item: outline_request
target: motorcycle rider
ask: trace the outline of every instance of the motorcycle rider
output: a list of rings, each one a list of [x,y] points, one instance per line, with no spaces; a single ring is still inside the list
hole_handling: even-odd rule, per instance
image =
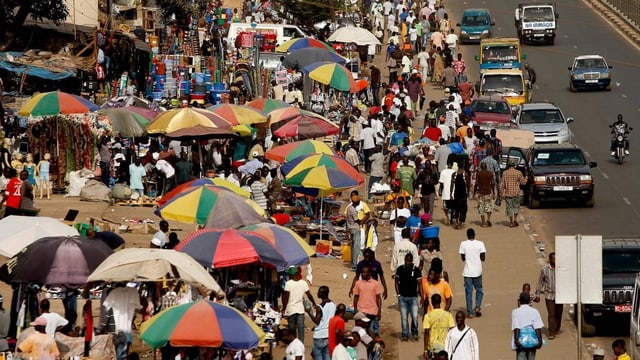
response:
[[[628,125],[623,119],[623,115],[618,113],[617,117],[617,121],[612,124],[611,129],[612,134],[616,134],[617,130],[620,130],[624,135],[624,139],[625,155],[629,155],[629,141],[626,135],[630,130]],[[614,135],[611,142],[611,156],[615,156],[615,145],[616,139]]]

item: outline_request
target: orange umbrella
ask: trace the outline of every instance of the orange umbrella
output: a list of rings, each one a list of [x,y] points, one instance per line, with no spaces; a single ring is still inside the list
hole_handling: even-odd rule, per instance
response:
[[[355,82],[355,87],[353,92],[357,92],[356,93],[366,89],[369,85],[369,84],[368,80],[364,79],[360,79]]]

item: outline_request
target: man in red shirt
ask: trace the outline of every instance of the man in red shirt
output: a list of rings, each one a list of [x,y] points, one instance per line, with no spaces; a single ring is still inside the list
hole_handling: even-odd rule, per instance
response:
[[[7,185],[6,189],[3,195],[3,198],[1,203],[5,203],[5,216],[16,215],[21,215],[20,206],[22,194],[21,193],[21,188],[22,182],[17,176],[17,171],[13,168],[8,170],[8,176],[10,180]]]
[[[328,341],[329,355],[333,355],[333,351],[343,337],[345,330],[345,324],[344,315],[346,311],[346,307],[344,303],[339,303],[336,308],[335,315],[329,320],[328,329],[329,333]]]
[[[427,138],[432,141],[436,143],[437,143],[442,136],[442,132],[441,129],[436,126],[436,122],[432,120],[430,122],[429,120],[429,125],[424,131],[422,136],[423,138]]]

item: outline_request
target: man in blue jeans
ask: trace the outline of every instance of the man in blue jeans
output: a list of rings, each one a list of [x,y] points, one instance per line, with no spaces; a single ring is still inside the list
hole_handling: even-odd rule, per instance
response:
[[[474,315],[480,318],[481,314],[481,307],[483,295],[482,276],[482,263],[485,261],[486,251],[485,245],[482,241],[475,239],[475,230],[471,228],[467,230],[467,240],[462,241],[459,248],[459,252],[464,263],[463,273],[466,302],[467,317],[471,319]],[[476,291],[476,295],[475,308],[473,305],[473,291],[474,287]]]
[[[407,253],[404,258],[404,264],[398,267],[394,276],[395,280],[395,288],[398,298],[401,316],[402,341],[408,341],[409,337],[409,330],[408,317],[411,316],[411,339],[415,342],[419,340],[418,325],[418,312],[419,298],[422,298],[421,281],[421,270],[413,264],[413,254]]]
[[[302,279],[301,268],[295,266],[291,266],[286,270],[290,277],[285,284],[284,292],[282,298],[282,305],[283,315],[287,317],[288,323],[288,331],[304,343],[304,321],[305,315],[304,296],[306,295],[311,303],[313,308],[317,307],[314,299],[309,289],[308,283]]]
[[[313,360],[330,360],[329,349],[329,320],[333,317],[336,312],[336,305],[333,301],[329,299],[329,288],[326,286],[321,286],[318,290],[317,295],[320,300],[320,304],[315,307],[315,309],[309,308],[307,312],[316,326],[313,327],[313,339],[312,356]]]

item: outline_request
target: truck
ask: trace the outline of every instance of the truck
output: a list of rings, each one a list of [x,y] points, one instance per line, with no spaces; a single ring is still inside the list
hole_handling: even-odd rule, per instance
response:
[[[475,56],[475,60],[480,62],[480,74],[489,69],[520,69],[522,60],[526,60],[526,54],[522,54],[519,39],[515,38],[489,38],[481,40],[480,47],[480,55]]]
[[[521,43],[545,43],[553,46],[556,36],[558,14],[554,3],[520,3],[515,10],[515,25],[518,37]]]
[[[479,95],[484,96],[488,96],[499,95],[504,97],[512,108],[518,105],[529,102],[531,98],[529,81],[525,79],[524,72],[520,69],[493,69],[486,70],[482,73],[480,82],[478,88]]]

